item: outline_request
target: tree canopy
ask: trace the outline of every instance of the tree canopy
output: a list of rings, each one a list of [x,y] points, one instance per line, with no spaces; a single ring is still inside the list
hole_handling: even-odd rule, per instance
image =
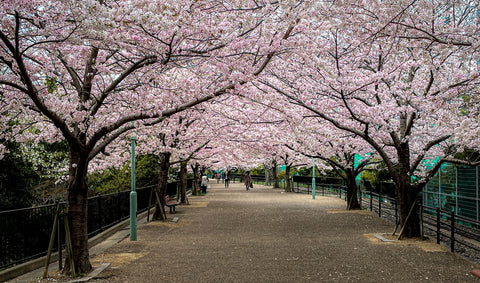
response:
[[[0,9],[0,159],[5,155],[8,141],[40,143],[64,143],[68,149],[68,163],[64,167],[64,177],[68,184],[68,213],[72,223],[72,238],[76,270],[86,272],[91,268],[86,245],[86,210],[89,172],[99,171],[128,159],[128,137],[135,136],[142,154],[168,155],[169,161],[184,163],[192,161],[199,165],[219,168],[229,166],[255,166],[260,163],[294,165],[306,164],[312,156],[322,157],[328,165],[342,169],[355,153],[382,159],[397,187],[402,224],[421,189],[439,168],[441,161],[452,160],[457,152],[478,147],[478,90],[480,54],[478,1],[419,0],[415,1],[221,1],[213,0],[191,1],[61,0],[48,2],[35,1],[1,1]],[[418,222],[412,221],[406,232],[410,237],[419,234]],[[344,167],[343,171],[353,169],[353,179],[358,173],[355,168]]]

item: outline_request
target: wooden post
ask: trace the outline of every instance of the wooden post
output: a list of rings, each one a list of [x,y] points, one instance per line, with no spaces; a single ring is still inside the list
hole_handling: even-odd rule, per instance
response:
[[[401,240],[400,239],[403,234],[405,226],[406,228],[406,224],[407,224],[411,214],[412,213],[414,208],[415,208],[418,197],[419,196],[417,196],[414,201],[412,206],[411,207],[411,208],[408,215],[407,216],[400,232],[397,240]]]
[[[152,202],[153,190],[156,188],[154,187],[153,187],[150,192],[149,201],[148,200],[147,215],[147,223],[149,222],[149,218],[151,203]]]
[[[48,249],[47,256],[45,264],[45,267],[43,275],[43,279],[45,279],[47,277],[48,271],[48,267],[50,262],[51,254],[53,247],[57,226],[59,213],[60,207],[60,203],[58,203],[55,215],[54,222],[51,235]]]
[[[156,200],[158,204],[158,206],[160,209],[161,210],[160,213],[162,216],[162,221],[166,221],[166,213],[163,206],[157,191],[155,191],[156,199]]]
[[[61,226],[61,221],[57,221],[57,240],[58,256],[59,270],[61,270],[63,269],[62,262],[62,250]]]
[[[64,216],[64,222],[65,228],[66,248],[68,252],[68,254],[70,265],[72,276],[73,277],[75,278],[75,268],[73,254],[73,250],[71,242],[70,231],[67,214],[65,211]]]

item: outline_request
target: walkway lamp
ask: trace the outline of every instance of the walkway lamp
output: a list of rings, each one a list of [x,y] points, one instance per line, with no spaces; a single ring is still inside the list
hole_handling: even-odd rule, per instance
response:
[[[315,175],[315,158],[312,158],[313,165],[312,170],[313,171],[312,176],[312,199],[315,199],[316,190]]]
[[[136,241],[137,239],[137,214],[136,216],[137,210],[137,195],[135,185],[135,137],[131,136],[131,182],[130,205],[130,240],[132,241]]]

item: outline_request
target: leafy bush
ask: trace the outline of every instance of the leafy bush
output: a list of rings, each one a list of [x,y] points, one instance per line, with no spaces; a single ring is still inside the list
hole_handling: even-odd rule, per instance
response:
[[[131,171],[129,162],[127,162],[119,169],[111,167],[102,172],[96,172],[89,175],[88,180],[88,185],[91,195],[102,194],[122,191],[131,189]],[[159,168],[158,157],[154,155],[140,155],[136,157],[136,187],[139,188],[152,185],[156,185],[158,182],[158,174]]]
[[[0,162],[0,210],[8,210],[16,208],[29,207],[35,203],[34,192],[33,188],[41,181],[40,176],[33,169],[32,164],[25,160],[19,153],[19,144],[10,142],[4,143],[9,151]]]
[[[311,174],[312,170],[310,168],[304,167],[302,167],[298,169],[298,174],[301,176],[311,176]]]

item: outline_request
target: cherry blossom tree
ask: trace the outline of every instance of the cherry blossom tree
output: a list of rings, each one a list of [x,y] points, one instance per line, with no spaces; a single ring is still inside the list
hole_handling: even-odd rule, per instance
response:
[[[334,3],[328,14],[316,13],[311,19],[300,22],[299,26],[306,27],[304,37],[296,36],[301,47],[270,67],[269,76],[263,79],[263,83],[294,104],[309,110],[311,115],[325,120],[337,128],[350,133],[368,143],[384,161],[396,186],[399,205],[400,222],[407,237],[420,236],[419,218],[416,209],[408,216],[421,190],[440,167],[440,162],[432,162],[436,157],[448,158],[455,152],[459,141],[452,138],[455,129],[459,129],[469,113],[459,113],[465,102],[465,95],[470,93],[478,80],[478,7],[469,4],[445,1],[393,1],[369,2],[364,5],[345,1]]]
[[[181,186],[181,203],[186,203],[186,198],[187,180],[186,178],[188,162],[191,160],[210,143],[207,135],[201,130],[203,125],[199,125],[202,121],[198,111],[188,111],[188,110],[176,115],[176,119],[170,119],[160,126],[156,125],[154,128],[158,129],[162,132],[154,135],[151,139],[151,131],[150,127],[145,129],[148,133],[147,135],[154,143],[142,145],[145,149],[149,151],[153,148],[157,151],[160,156],[160,174],[159,183],[157,189],[160,195],[161,204],[157,208],[153,219],[159,219],[158,212],[160,212],[164,206],[163,199],[166,193],[168,177],[168,172],[170,167],[176,164],[180,165],[179,179]],[[165,129],[169,129],[169,132],[165,132]],[[174,126],[167,127],[169,124]]]
[[[320,119],[308,115],[291,130],[295,133],[295,139],[291,139],[286,146],[292,150],[308,157],[317,159],[326,164],[322,167],[333,169],[339,177],[343,179],[346,185],[347,210],[361,209],[361,207],[358,196],[360,192],[356,180],[357,176],[365,170],[374,169],[374,165],[380,162],[374,158],[371,147],[367,143],[360,139],[355,139],[354,135],[340,130]],[[358,156],[364,156],[360,161]]]

